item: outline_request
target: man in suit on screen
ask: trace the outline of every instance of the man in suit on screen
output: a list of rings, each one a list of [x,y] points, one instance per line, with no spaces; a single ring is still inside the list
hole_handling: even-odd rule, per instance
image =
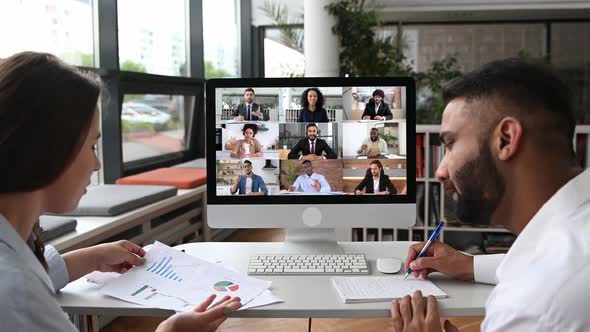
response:
[[[310,160],[321,159],[336,159],[337,155],[327,143],[325,140],[317,138],[318,132],[318,126],[314,123],[309,123],[306,127],[307,137],[301,140],[293,147],[288,155],[288,159],[306,159]]]
[[[242,121],[268,121],[268,116],[263,113],[259,104],[254,103],[255,93],[254,89],[250,88],[246,88],[244,92],[244,102],[237,106],[232,114],[235,120]]]
[[[381,195],[394,195],[398,192],[389,178],[389,176],[384,174],[383,170],[383,166],[379,160],[373,160],[370,165],[370,167],[367,171],[367,175],[355,189],[355,194],[358,195],[370,194]]]

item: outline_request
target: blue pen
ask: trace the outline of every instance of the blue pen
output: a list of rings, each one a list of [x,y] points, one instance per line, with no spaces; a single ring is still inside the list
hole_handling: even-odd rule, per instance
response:
[[[431,235],[426,244],[420,252],[416,258],[417,259],[423,256],[431,244],[438,236],[443,227],[445,222],[444,221],[440,221],[440,222]],[[412,269],[410,268],[409,267],[404,277],[404,281],[412,272]]]

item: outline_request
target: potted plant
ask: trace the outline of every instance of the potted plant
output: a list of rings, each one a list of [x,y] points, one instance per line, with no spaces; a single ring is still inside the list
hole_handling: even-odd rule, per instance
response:
[[[393,147],[396,153],[399,146],[398,145],[398,137],[395,136],[390,134],[380,133],[379,136],[382,139],[386,142],[388,147]]]
[[[301,168],[302,167],[293,161],[285,161],[282,166],[280,173],[281,185],[284,189],[288,189],[290,185],[292,185],[300,174]]]

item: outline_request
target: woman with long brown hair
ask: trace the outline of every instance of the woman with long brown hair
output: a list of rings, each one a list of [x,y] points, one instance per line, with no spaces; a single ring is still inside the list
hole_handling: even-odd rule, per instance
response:
[[[0,312],[0,320],[7,331],[75,331],[74,327],[68,320],[54,297],[54,293],[70,282],[94,270],[124,272],[133,266],[143,264],[145,252],[138,246],[128,241],[103,244],[70,252],[61,256],[52,246],[45,247],[37,235],[39,215],[47,213],[60,214],[74,210],[90,182],[91,175],[101,167],[95,152],[95,146],[100,136],[98,104],[101,91],[101,83],[97,77],[66,64],[50,54],[23,52],[0,61],[0,296],[3,300],[3,308]],[[212,295],[192,312],[177,314],[160,324],[158,331],[213,331],[227,318],[227,314],[240,308],[239,298],[223,298],[215,307],[205,310],[214,301]]]

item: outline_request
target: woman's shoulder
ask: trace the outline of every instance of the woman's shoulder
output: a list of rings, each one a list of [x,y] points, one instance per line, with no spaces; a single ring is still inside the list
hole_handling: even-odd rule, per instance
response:
[[[54,296],[51,292],[38,276],[21,264],[8,260],[0,259],[0,296],[3,300],[3,307],[0,311],[0,316],[3,326],[0,330],[15,331],[74,331],[73,327],[64,314]]]
[[[51,296],[50,292],[38,276],[28,266],[23,264],[16,255],[10,255],[4,248],[0,248],[0,297],[5,300],[5,304],[12,302],[13,306],[8,305],[9,308],[18,308],[18,303],[17,298],[27,299],[34,302],[41,297]]]

